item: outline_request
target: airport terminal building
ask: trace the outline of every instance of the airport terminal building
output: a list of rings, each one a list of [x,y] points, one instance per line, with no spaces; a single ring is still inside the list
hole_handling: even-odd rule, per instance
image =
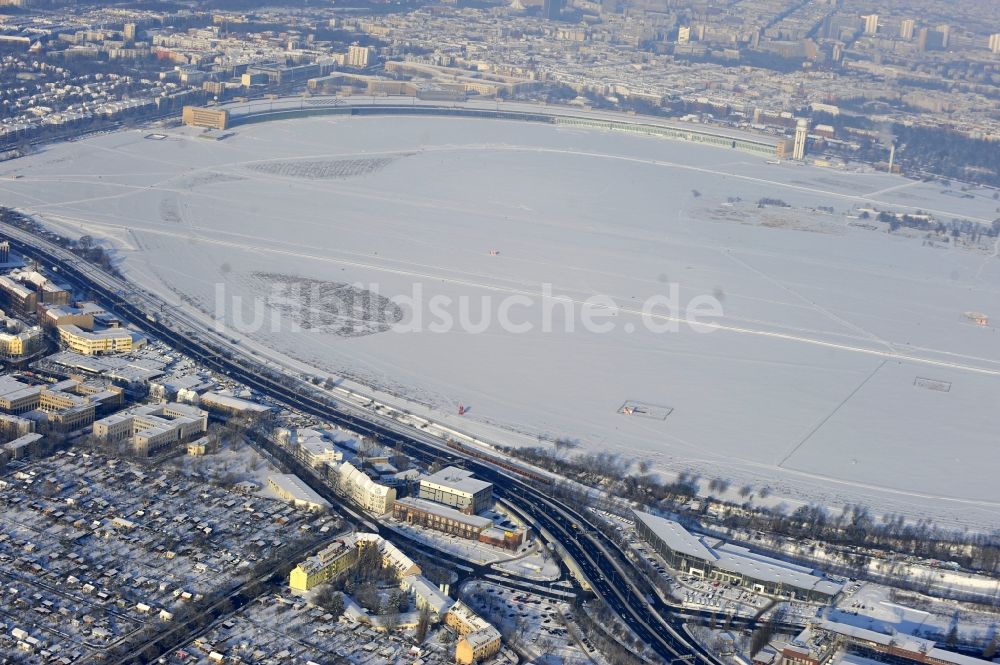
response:
[[[684,574],[742,586],[757,593],[780,597],[817,602],[828,602],[840,592],[842,585],[816,575],[811,569],[755,553],[745,548],[692,534],[677,522],[639,511],[633,511],[637,534],[664,558],[668,565]]]

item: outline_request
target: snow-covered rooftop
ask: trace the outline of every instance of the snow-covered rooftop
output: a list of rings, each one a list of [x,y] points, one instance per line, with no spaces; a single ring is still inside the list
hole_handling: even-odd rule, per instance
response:
[[[474,478],[471,471],[454,467],[446,467],[421,479],[421,483],[428,483],[471,495],[490,488],[492,484],[486,481]]]
[[[644,524],[671,549],[677,552],[706,561],[715,561],[717,557],[702,541],[700,537],[693,535],[677,522],[641,511],[634,511],[634,516]]]

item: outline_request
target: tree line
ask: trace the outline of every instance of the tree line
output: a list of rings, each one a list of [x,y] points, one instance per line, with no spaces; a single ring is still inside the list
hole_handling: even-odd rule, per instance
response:
[[[743,503],[713,499],[722,517],[714,518],[717,524],[730,528],[762,531],[787,538],[819,540],[834,546],[860,548],[892,555],[909,556],[953,562],[962,568],[992,574],[1000,574],[1000,532],[988,533],[957,532],[939,527],[926,519],[911,522],[900,515],[888,515],[878,520],[867,507],[858,504],[848,505],[838,513],[821,506],[803,506],[790,513],[779,507],[754,506],[751,502],[754,489],[748,485],[738,491]],[[648,461],[635,462],[607,452],[569,454],[577,445],[567,439],[556,439],[552,449],[539,446],[502,448],[503,452],[587,487],[592,487],[616,497],[661,511],[701,519],[706,517],[709,500],[692,504],[691,500],[697,496],[704,480],[695,474],[682,472],[673,480],[664,481],[649,472],[651,467]],[[570,494],[579,505],[592,505],[596,497],[569,483],[546,488],[555,493]],[[713,493],[725,493],[731,483],[725,479],[713,479],[707,483]],[[757,490],[758,497],[765,498],[770,493],[766,487]]]

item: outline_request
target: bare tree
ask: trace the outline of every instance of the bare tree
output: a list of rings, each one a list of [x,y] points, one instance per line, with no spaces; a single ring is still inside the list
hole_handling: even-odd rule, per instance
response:
[[[398,629],[400,622],[400,614],[398,610],[395,606],[390,606],[387,611],[382,617],[382,623],[388,632],[393,632]]]
[[[579,444],[577,441],[564,437],[558,437],[552,442],[557,452],[566,452],[566,451],[578,448]]]
[[[429,606],[425,605],[421,608],[416,629],[416,639],[419,645],[426,639],[431,623],[431,615]]]

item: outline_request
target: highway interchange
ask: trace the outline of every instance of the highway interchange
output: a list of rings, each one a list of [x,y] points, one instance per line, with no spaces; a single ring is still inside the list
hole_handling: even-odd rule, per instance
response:
[[[494,484],[496,497],[528,520],[541,534],[551,537],[579,580],[607,603],[625,624],[665,662],[696,662],[717,665],[717,659],[684,634],[684,618],[657,596],[651,583],[641,577],[614,542],[593,525],[583,514],[536,487],[536,483],[447,447],[441,439],[414,427],[344,401],[336,401],[296,375],[276,371],[205,324],[179,310],[171,310],[169,323],[161,313],[168,308],[163,302],[86,261],[58,245],[22,229],[4,223],[2,231],[14,250],[47,266],[75,285],[92,293],[99,302],[136,323],[157,338],[207,367],[252,387],[278,403],[362,434],[390,447],[398,446],[412,457],[427,462],[458,457],[475,475]]]

